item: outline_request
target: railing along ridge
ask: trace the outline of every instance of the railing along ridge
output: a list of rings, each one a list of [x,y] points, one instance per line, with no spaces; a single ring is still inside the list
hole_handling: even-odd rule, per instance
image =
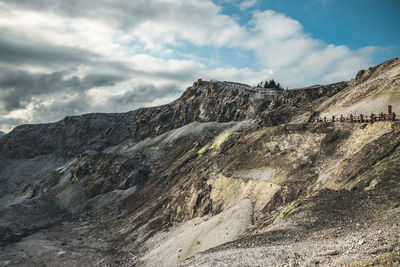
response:
[[[388,107],[388,113],[384,113],[374,114],[375,113],[367,114],[356,114],[358,115],[349,114],[349,116],[345,117],[342,115],[339,117],[332,115],[332,117],[330,118],[325,117],[317,119],[317,122],[340,122],[361,123],[372,123],[382,121],[398,121],[400,120],[395,112],[392,111],[392,107],[390,104]]]

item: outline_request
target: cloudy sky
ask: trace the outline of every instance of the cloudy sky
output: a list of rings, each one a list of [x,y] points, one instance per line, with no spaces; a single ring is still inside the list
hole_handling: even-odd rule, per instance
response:
[[[123,112],[138,108],[163,104],[175,99],[197,78],[237,81],[253,85],[262,80],[274,78],[282,84],[291,88],[315,84],[323,84],[352,78],[359,69],[364,69],[400,54],[399,16],[400,0],[378,0],[305,0],[301,1],[279,0],[87,0],[0,0],[0,130],[7,132],[19,124],[57,121],[65,116],[90,112]]]

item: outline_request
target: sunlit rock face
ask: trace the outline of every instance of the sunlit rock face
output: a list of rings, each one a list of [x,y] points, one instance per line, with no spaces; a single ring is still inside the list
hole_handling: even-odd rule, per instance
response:
[[[358,112],[385,112],[389,104],[399,113],[400,59],[393,59],[359,74],[351,81],[287,91],[265,90],[231,82],[197,81],[172,103],[163,106],[136,110],[121,114],[91,114],[69,117],[55,123],[19,126],[0,139],[0,265],[55,265],[70,264],[80,266],[212,266],[319,265],[396,266],[399,261],[400,235],[400,145],[400,122],[389,121],[370,123],[332,123],[316,122],[318,117]]]

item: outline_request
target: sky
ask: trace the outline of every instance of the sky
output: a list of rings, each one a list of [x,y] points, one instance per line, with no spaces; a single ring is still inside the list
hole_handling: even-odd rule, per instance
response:
[[[291,88],[336,82],[353,78],[359,69],[364,69],[400,55],[400,36],[398,28],[400,24],[400,1],[396,0],[243,0],[54,0],[0,0],[0,131],[8,132],[18,124],[50,122],[60,120],[66,116],[95,112],[125,112],[139,108],[165,104],[175,99],[198,78],[233,81],[254,85],[263,80],[275,79],[285,87]]]

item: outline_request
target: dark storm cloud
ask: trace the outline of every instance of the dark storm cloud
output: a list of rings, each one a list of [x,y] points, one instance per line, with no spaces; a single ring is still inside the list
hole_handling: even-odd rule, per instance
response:
[[[36,66],[57,69],[74,69],[81,65],[96,67],[96,69],[100,69],[127,74],[131,72],[130,68],[126,63],[106,58],[102,55],[87,49],[80,48],[75,46],[61,45],[35,40],[28,38],[21,33],[15,30],[11,30],[0,27],[0,66],[7,66],[10,68],[20,67],[20,68]]]
[[[133,1],[127,0],[117,0],[113,1],[105,0],[89,0],[85,1],[75,0],[5,0],[10,6],[14,5],[20,8],[42,11],[46,10],[61,14],[65,16],[74,17],[90,16],[108,18],[108,20],[115,20],[115,19],[127,22],[130,21],[126,18],[129,16],[132,23],[167,12],[170,6],[170,4],[160,1],[138,0]]]
[[[132,74],[137,75],[135,76],[150,78],[150,79],[155,77],[169,80],[182,81],[189,81],[194,80],[198,78],[196,73],[193,69],[189,68],[188,69],[173,71],[150,71],[136,70],[132,70]]]
[[[91,108],[90,101],[86,93],[76,93],[69,97],[65,96],[57,98],[54,102],[49,105],[40,104],[34,107],[32,111],[35,117],[39,118],[44,121],[48,122],[52,122],[57,121],[63,118],[68,115],[76,115],[84,113],[90,112]]]
[[[24,70],[12,70],[0,69],[0,101],[3,102],[3,111],[9,111],[25,107],[31,100],[33,96],[37,96],[47,94],[51,94],[62,91],[66,93],[77,92],[82,92],[95,87],[108,86],[114,85],[119,82],[125,80],[125,76],[106,74],[90,74],[81,79],[76,76],[69,76],[67,72],[61,72],[61,71],[49,73],[34,73]]]
[[[70,47],[60,46],[55,46],[48,43],[44,44],[29,42],[17,42],[4,39],[7,36],[0,36],[0,63],[9,63],[14,65],[43,65],[48,67],[51,66],[64,66],[64,68],[69,65],[75,65],[85,63],[93,63],[94,59],[100,60],[100,56],[88,50]]]
[[[116,85],[116,83],[120,82],[126,79],[127,77],[121,75],[117,75],[102,73],[93,73],[95,74],[90,74],[85,77],[81,80],[81,88],[84,89],[89,89],[95,87],[112,86]]]
[[[172,84],[165,86],[156,87],[153,85],[150,84],[146,85],[142,85],[138,86],[134,89],[127,92],[120,96],[115,96],[110,98],[109,101],[110,105],[139,105],[142,103],[149,103],[155,100],[161,96],[166,97],[176,96],[177,94],[181,93],[177,85]]]

